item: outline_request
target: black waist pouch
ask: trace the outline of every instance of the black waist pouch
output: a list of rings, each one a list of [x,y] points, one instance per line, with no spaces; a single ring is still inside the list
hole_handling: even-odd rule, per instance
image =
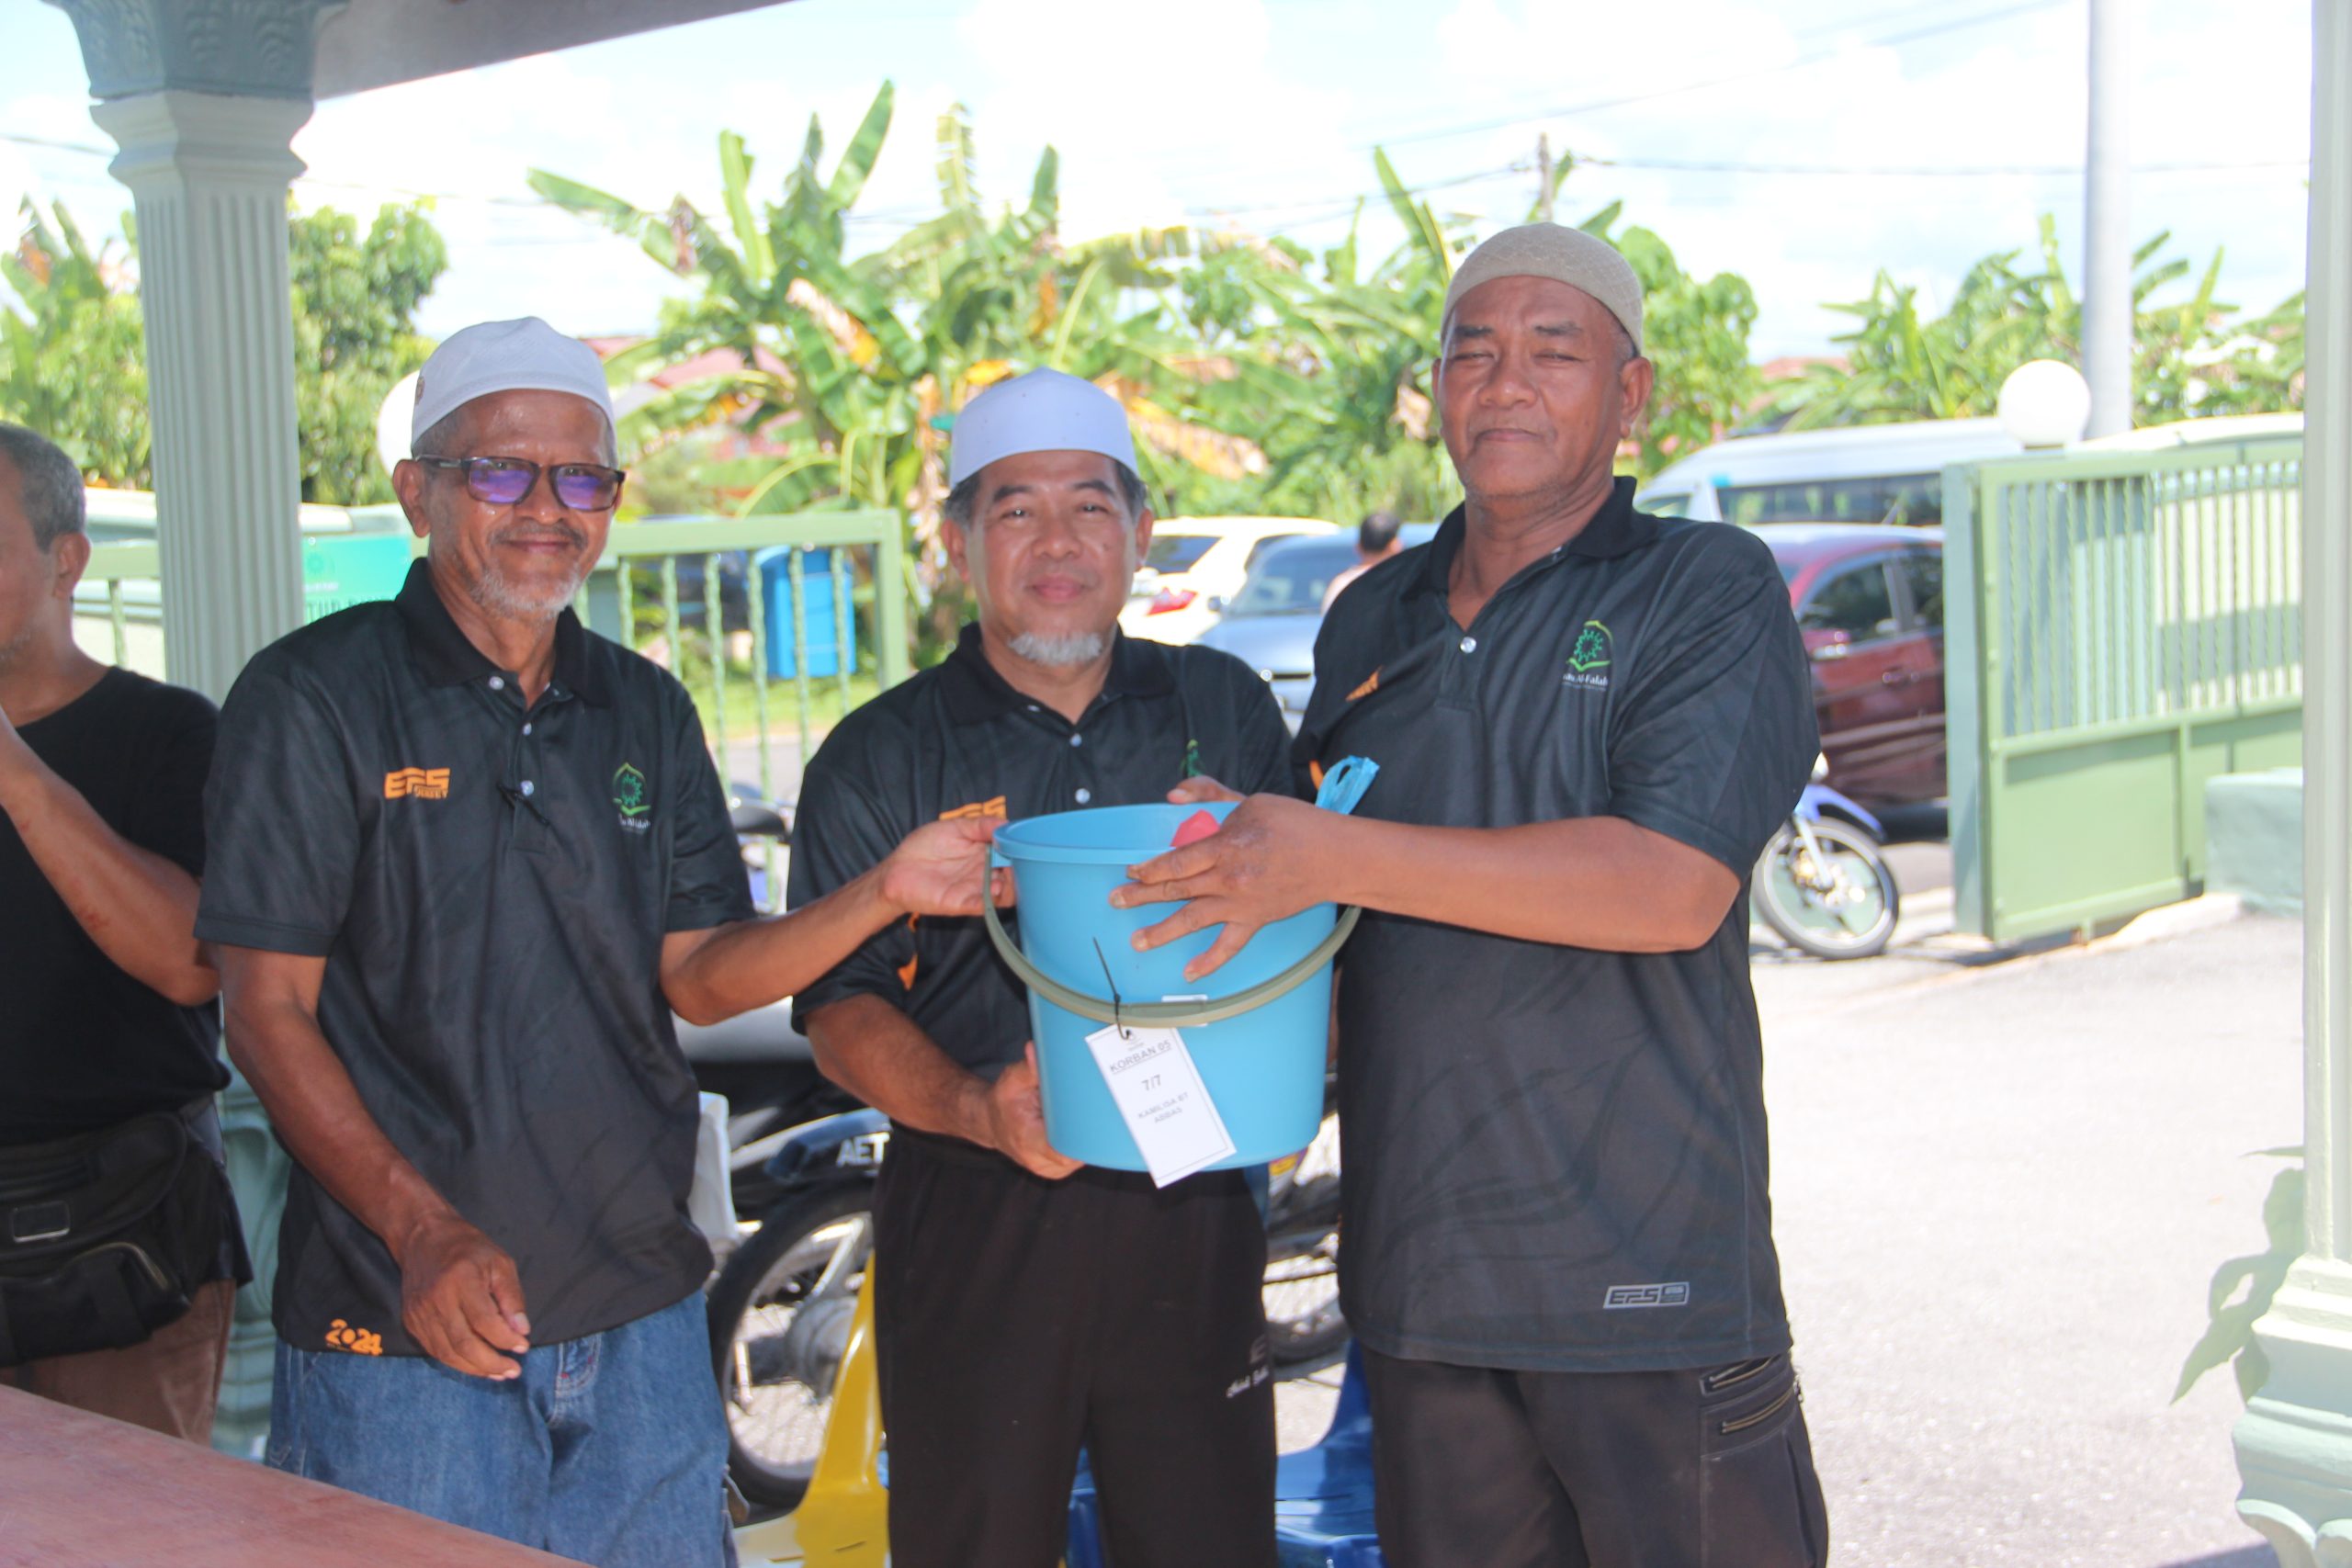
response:
[[[235,1224],[233,1201],[224,1174],[181,1114],[156,1112],[69,1139],[0,1148],[0,1368],[34,1359],[136,1345],[187,1312],[194,1289],[218,1275],[224,1227]]]

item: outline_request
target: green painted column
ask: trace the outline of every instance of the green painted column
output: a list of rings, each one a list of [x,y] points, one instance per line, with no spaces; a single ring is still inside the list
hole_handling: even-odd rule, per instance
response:
[[[2238,1512],[2272,1544],[2283,1568],[2352,1568],[2352,0],[2314,0],[2314,96],[2308,273],[2306,439],[2303,475],[2305,841],[2305,1039],[2306,1249],[2255,1332],[2273,1369],[2233,1435],[2244,1485]]]

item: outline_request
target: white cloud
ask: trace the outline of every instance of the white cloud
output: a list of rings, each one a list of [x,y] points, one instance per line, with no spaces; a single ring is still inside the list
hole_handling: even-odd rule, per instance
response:
[[[1193,0],[1179,10],[1060,0],[978,0],[957,27],[990,82],[974,104],[982,146],[1018,147],[1028,160],[1048,143],[1061,154],[1064,233],[1073,239],[1185,221],[1207,186],[1232,195],[1265,166],[1312,168],[1359,160],[1335,129],[1348,106],[1335,94],[1305,85],[1271,50],[1272,26],[1262,0]]]

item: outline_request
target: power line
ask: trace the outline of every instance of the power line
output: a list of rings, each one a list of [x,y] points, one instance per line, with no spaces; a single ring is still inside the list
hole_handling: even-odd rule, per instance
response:
[[[1884,177],[2081,176],[2082,164],[1940,165],[1856,165],[1640,159],[1576,154],[1576,164],[1663,172]],[[2260,161],[2167,163],[2134,165],[2129,172],[2134,175],[2244,172],[2280,169],[2308,169],[2309,158]]]
[[[1512,128],[1543,119],[1562,118],[1655,102],[1731,85],[1785,74],[1834,60],[1845,51],[1843,46],[1805,54],[1779,65],[1758,68],[1652,91],[1516,114],[1508,117],[1403,134],[1359,144],[1360,150],[1404,145]],[[1862,48],[1891,48],[2068,3],[2072,0],[2025,0],[2019,4],[1863,41]]]

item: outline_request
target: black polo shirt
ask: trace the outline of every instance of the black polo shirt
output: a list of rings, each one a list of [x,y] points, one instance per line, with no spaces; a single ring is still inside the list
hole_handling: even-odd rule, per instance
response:
[[[1288,735],[1267,683],[1236,658],[1212,649],[1116,637],[1107,682],[1077,724],[1011,686],[986,660],[977,626],[967,626],[949,658],[853,712],[830,736],[808,768],[795,828],[788,895],[795,908],[835,888],[876,864],[914,828],[941,818],[984,814],[1016,819],[1080,808],[1159,803],[1182,778],[1203,773],[1243,792],[1288,791]],[[1031,1032],[1025,990],[994,953],[981,919],[924,918],[895,923],[796,1000],[796,1021],[804,1031],[809,1011],[854,995],[876,994],[906,1012],[956,1063],[989,1077],[1020,1056]]]
[[[1770,1223],[1760,1055],[1742,897],[1703,947],[1669,955],[1589,952],[1368,912],[1344,955],[1340,1003],[1341,1113],[1348,1213],[1342,1304],[1363,1342],[1391,1356],[1532,1371],[1657,1370],[1709,1365],[1786,1348],[1789,1339]],[[1783,583],[1764,544],[1739,528],[1637,514],[1625,479],[1574,541],[1514,575],[1464,629],[1449,615],[1446,585],[1466,526],[1458,509],[1430,543],[1375,567],[1340,598],[1317,638],[1315,690],[1296,746],[1303,765],[1362,753],[1381,765],[1357,815],[1422,825],[1495,828],[1582,817],[1618,816],[1702,851],[1742,876],[1796,802],[1817,750],[1806,662]]]
[[[516,681],[466,640],[417,562],[395,602],[359,605],[317,622],[262,650],[242,673],[225,705],[206,806],[209,857],[197,934],[216,942],[326,958],[318,1021],[378,1125],[446,1199],[515,1258],[537,1344],[559,1342],[619,1325],[678,1301],[702,1284],[710,1253],[686,1216],[697,1115],[695,1082],[677,1045],[657,974],[662,936],[751,917],[747,878],[691,698],[667,672],[560,616],[551,684],[526,712]],[[274,1309],[277,1332],[296,1347],[420,1354],[401,1325],[399,1272],[383,1244],[298,1167],[284,1210]]]

